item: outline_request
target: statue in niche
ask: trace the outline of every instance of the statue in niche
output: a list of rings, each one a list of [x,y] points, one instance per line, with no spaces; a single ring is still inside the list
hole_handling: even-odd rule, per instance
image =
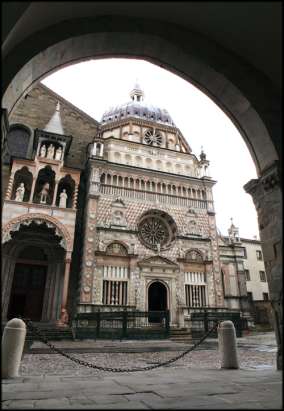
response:
[[[179,258],[184,258],[184,252],[182,244],[180,246],[179,244],[178,250],[178,254]]]
[[[41,147],[40,152],[40,157],[46,157],[46,153],[47,149],[46,151],[46,146],[44,143]]]
[[[105,247],[105,244],[103,240],[99,240],[99,242],[98,247],[100,251],[104,251]]]
[[[92,182],[98,182],[99,184],[100,180],[100,173],[98,169],[96,168],[97,169],[93,169],[92,178]]]
[[[202,262],[203,259],[201,254],[198,251],[192,250],[188,252],[186,256],[186,259],[191,261]]]
[[[112,220],[111,225],[120,226],[126,226],[127,224],[123,211],[119,210],[114,210],[112,216]]]
[[[127,255],[128,253],[125,247],[122,245],[118,243],[113,243],[109,245],[106,250],[106,253],[110,255]]]
[[[16,190],[15,201],[23,201],[25,190],[24,183],[20,183],[19,187]]]
[[[49,183],[45,183],[43,186],[43,187],[40,193],[40,203],[45,204],[46,204],[49,193],[49,187],[50,189]]]
[[[59,207],[62,208],[66,208],[67,206],[67,202],[68,196],[66,192],[66,189],[62,189],[64,190],[60,193],[59,198],[60,196]]]
[[[55,160],[61,160],[62,154],[63,151],[61,146],[59,146],[55,153]]]
[[[47,158],[49,159],[53,159],[54,157],[55,148],[53,144],[50,144],[47,151]]]

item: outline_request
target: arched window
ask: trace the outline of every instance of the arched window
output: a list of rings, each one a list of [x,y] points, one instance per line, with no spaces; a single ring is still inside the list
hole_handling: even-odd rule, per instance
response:
[[[18,187],[22,184],[24,184],[24,193],[23,200],[21,200],[25,202],[29,201],[30,197],[32,184],[33,180],[33,176],[26,166],[25,166],[20,169],[20,170],[16,171],[14,178],[14,182],[13,187],[11,198],[13,201],[16,197],[16,191]]]
[[[106,254],[109,255],[121,255],[125,256],[128,255],[128,252],[125,246],[124,247],[121,243],[115,242],[114,242],[107,246],[106,250]]]
[[[7,135],[7,143],[9,154],[12,156],[22,158],[28,158],[28,153],[31,142],[31,134],[30,130],[26,126],[19,124],[14,124],[16,125],[11,125],[9,131]]]
[[[107,174],[107,184],[110,185],[111,183],[111,175],[109,174]]]
[[[101,176],[100,181],[103,185],[105,182],[105,174],[104,172]]]
[[[73,203],[73,199],[75,186],[75,182],[70,175],[67,175],[59,181],[57,195],[56,201],[56,205],[59,206],[60,200],[60,194],[64,191],[62,190],[66,190],[67,197],[66,208],[72,208]]]
[[[38,176],[36,182],[34,195],[33,200],[33,202],[38,203],[48,204],[51,205],[53,200],[53,196],[55,183],[55,173],[51,168],[50,166],[45,167],[39,171]],[[42,196],[43,190],[46,194],[46,196]]]

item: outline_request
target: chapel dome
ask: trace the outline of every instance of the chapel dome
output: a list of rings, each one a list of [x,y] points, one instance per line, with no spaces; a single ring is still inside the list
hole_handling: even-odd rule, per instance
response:
[[[102,125],[130,117],[135,117],[141,119],[175,127],[176,127],[171,117],[166,109],[162,109],[149,104],[144,102],[144,93],[137,82],[130,94],[131,100],[124,104],[109,108],[103,115],[101,121]]]

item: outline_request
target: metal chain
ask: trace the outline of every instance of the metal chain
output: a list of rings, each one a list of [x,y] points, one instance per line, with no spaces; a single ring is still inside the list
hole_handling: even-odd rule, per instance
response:
[[[216,330],[220,321],[216,321],[215,325],[205,334],[190,348],[179,355],[161,363],[149,366],[143,367],[131,368],[122,368],[102,367],[74,357],[69,355],[49,342],[41,333],[32,323],[31,320],[22,318],[23,320],[31,331],[38,336],[40,340],[48,346],[54,351],[58,353],[72,361],[80,365],[87,366],[87,367],[110,372],[131,372],[146,371],[154,369],[160,367],[168,365],[176,361],[195,349],[215,330]]]

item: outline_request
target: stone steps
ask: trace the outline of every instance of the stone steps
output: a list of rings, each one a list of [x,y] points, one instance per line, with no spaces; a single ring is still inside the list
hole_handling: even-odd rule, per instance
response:
[[[169,335],[169,339],[172,341],[181,342],[190,342],[192,341],[192,337],[191,333],[188,329],[184,328],[171,328],[170,331]]]

